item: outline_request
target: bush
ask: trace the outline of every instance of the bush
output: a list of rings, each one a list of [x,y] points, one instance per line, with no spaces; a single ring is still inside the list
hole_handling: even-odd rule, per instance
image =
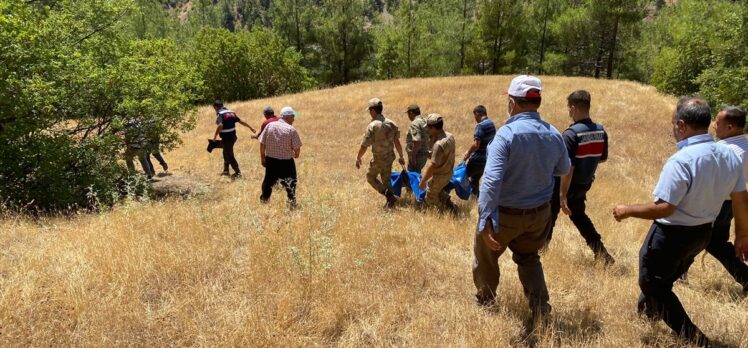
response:
[[[125,146],[121,132],[123,124],[134,118],[148,123],[149,129],[160,135],[161,146],[168,148],[176,146],[179,141],[178,133],[194,127],[194,104],[201,90],[196,73],[173,43],[162,40],[131,41],[117,19],[132,9],[132,1],[116,0],[101,2],[87,2],[64,0],[53,3],[9,0],[0,3],[0,44],[4,48],[0,53],[0,96],[0,171],[0,201],[5,209],[41,211],[89,208],[94,209],[113,204],[128,186],[129,178],[119,159]]]

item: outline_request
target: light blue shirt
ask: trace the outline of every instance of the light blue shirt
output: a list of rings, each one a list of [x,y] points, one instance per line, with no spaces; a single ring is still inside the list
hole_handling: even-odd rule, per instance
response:
[[[494,231],[498,231],[499,217],[498,206],[521,209],[535,208],[550,200],[554,184],[554,177],[568,174],[571,164],[561,134],[551,125],[541,120],[538,112],[528,112],[514,115],[497,132],[487,151],[487,159],[478,202],[479,218],[477,233],[484,230],[486,221],[490,219],[493,223]]]
[[[657,219],[659,223],[666,225],[695,226],[714,222],[726,197],[733,192],[745,191],[745,180],[740,159],[727,145],[715,143],[711,135],[707,134],[701,134],[684,139],[677,144],[679,151],[669,158],[664,167],[653,193],[657,200],[662,200],[676,206],[675,212],[667,218]]]

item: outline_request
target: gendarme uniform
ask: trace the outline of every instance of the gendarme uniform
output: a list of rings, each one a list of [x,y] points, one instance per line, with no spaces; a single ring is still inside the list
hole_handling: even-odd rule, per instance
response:
[[[392,163],[395,159],[394,146],[394,140],[399,137],[399,130],[396,124],[391,120],[380,114],[373,119],[368,126],[361,143],[362,148],[372,146],[372,152],[373,156],[367,174],[367,180],[375,190],[376,190],[384,195],[386,190],[391,190],[391,185],[390,180],[392,167]]]
[[[426,203],[430,205],[437,205],[443,207],[451,205],[449,193],[444,190],[451,180],[455,161],[455,140],[453,135],[442,130],[434,139],[431,139],[431,155],[430,160],[434,168],[432,177],[429,183],[426,195]],[[443,121],[443,117],[438,114],[430,114],[427,119],[427,125],[433,125]]]
[[[417,115],[411,122],[406,137],[406,150],[409,155],[413,153],[414,147],[414,142],[419,142],[419,147],[418,152],[415,157],[409,158],[408,171],[416,172],[420,173],[425,165],[429,157],[429,134],[426,121],[421,115]]]

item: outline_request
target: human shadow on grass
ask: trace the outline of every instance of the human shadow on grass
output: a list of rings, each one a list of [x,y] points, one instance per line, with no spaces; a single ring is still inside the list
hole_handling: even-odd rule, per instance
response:
[[[548,345],[560,346],[571,341],[585,341],[601,333],[603,329],[603,323],[598,314],[588,309],[584,310],[575,309],[562,312],[551,312],[549,315],[534,317],[528,308],[526,300],[521,296],[500,296],[495,304],[487,309],[491,313],[495,314],[504,313],[522,320],[523,329],[520,335],[512,339],[512,346],[525,345],[529,347],[536,347]],[[555,342],[546,342],[550,338]]]

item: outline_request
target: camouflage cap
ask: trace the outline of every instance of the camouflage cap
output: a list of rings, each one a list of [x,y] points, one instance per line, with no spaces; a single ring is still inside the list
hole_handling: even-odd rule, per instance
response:
[[[414,112],[418,114],[420,114],[420,109],[418,105],[416,104],[412,104],[408,106],[405,112]]]
[[[368,101],[368,107],[370,108],[378,106],[382,106],[382,101],[378,98],[373,98]]]
[[[427,125],[433,125],[443,122],[443,116],[437,113],[432,113],[427,116],[426,121]]]

